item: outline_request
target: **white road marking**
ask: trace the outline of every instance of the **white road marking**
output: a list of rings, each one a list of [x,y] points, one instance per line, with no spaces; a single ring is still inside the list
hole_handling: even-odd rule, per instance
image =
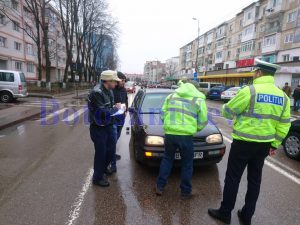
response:
[[[65,122],[70,122],[75,121],[75,119],[85,112],[85,109],[81,109],[77,111],[76,111],[72,114],[68,116],[69,117],[63,119],[62,121]]]
[[[272,158],[267,158],[265,161],[265,165],[269,166],[271,168],[280,174],[299,185],[300,185],[300,178],[297,177],[292,174],[291,174],[278,166],[274,163],[270,161],[272,161]],[[295,174],[298,174],[298,172],[286,166],[283,168],[288,168],[289,171]],[[227,142],[232,143],[232,140],[229,138],[223,135],[223,140],[224,138]]]
[[[0,138],[3,138],[7,135],[0,135]]]
[[[59,110],[58,110],[54,112],[53,112],[49,115],[44,118],[42,118],[36,121],[42,122],[41,121],[45,122],[50,119],[51,119],[55,116],[60,114],[66,110],[68,108],[63,108]]]
[[[78,218],[80,214],[82,203],[84,202],[85,196],[88,190],[91,183],[91,181],[93,173],[93,169],[90,169],[87,174],[87,176],[85,180],[85,182],[80,192],[75,200],[74,204],[73,204],[69,213],[68,222],[67,220],[66,225],[71,225],[75,224],[75,223]]]

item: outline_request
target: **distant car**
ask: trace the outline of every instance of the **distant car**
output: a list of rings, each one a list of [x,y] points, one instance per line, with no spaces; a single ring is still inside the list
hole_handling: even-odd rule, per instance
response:
[[[133,151],[135,159],[139,162],[150,165],[158,165],[159,160],[164,156],[164,137],[163,124],[160,118],[161,109],[166,97],[174,92],[174,90],[168,89],[142,89],[138,91],[131,106],[129,109],[131,120],[131,135],[133,146]],[[214,164],[221,161],[225,153],[225,146],[222,135],[216,126],[212,125],[207,125],[203,130],[195,135],[193,140],[194,142],[194,160],[196,165],[201,165]],[[177,151],[174,159],[178,162],[181,158],[179,151]]]
[[[179,86],[175,85],[172,85],[171,88],[173,90],[177,89]]]
[[[28,96],[27,87],[26,81],[24,73],[18,71],[0,70],[0,100],[5,103],[7,103],[13,101],[14,99],[26,97]]]
[[[134,82],[129,81],[125,83],[125,87],[128,93],[135,93],[136,91],[135,85]]]
[[[230,88],[227,90],[221,93],[221,99],[225,102],[227,102],[234,98],[237,95],[238,91],[242,88],[240,87],[234,87]]]
[[[211,88],[207,95],[207,98],[213,100],[221,100],[221,93],[227,90],[230,87],[224,86],[216,86],[212,88]]]
[[[207,95],[211,88],[215,87],[216,86],[222,86],[222,84],[221,83],[207,82],[199,82],[199,90],[206,95]]]
[[[289,132],[287,136],[283,142],[283,146],[286,154],[288,157],[293,159],[300,160],[300,120],[296,120],[294,121],[293,121]]]

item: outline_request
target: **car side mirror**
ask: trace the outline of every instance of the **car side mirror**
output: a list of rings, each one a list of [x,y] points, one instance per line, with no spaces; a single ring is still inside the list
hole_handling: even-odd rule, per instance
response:
[[[129,113],[136,113],[136,109],[133,107],[129,107],[128,109]]]

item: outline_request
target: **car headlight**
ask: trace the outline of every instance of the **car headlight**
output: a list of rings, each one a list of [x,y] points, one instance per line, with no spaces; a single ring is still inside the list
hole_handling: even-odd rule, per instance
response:
[[[159,136],[147,136],[145,142],[146,145],[161,146],[165,145],[164,144],[164,138]]]
[[[206,138],[206,142],[210,144],[213,144],[222,143],[223,139],[222,141],[222,137],[221,134],[212,134],[214,135],[210,135]]]

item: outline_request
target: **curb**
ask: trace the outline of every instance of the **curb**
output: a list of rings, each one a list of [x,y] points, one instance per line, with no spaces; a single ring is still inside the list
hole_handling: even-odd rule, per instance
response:
[[[52,95],[46,95],[45,93],[45,95],[37,93],[30,93],[29,92],[28,97],[34,97],[47,98],[51,99],[55,97]]]
[[[41,114],[40,113],[40,112],[36,113],[35,113],[19,119],[13,121],[2,125],[0,125],[0,130],[2,130],[15,125],[28,120],[33,118]]]

